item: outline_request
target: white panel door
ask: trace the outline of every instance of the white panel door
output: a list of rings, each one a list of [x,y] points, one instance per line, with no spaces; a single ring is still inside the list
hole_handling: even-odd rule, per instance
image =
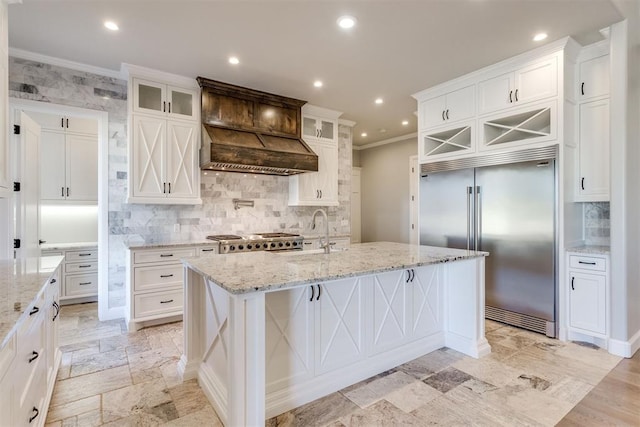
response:
[[[166,183],[163,179],[164,175],[166,120],[140,116],[134,116],[133,125],[133,149],[134,153],[130,160],[134,162],[132,166],[133,176],[131,182],[133,192],[133,196],[163,196],[166,191]]]
[[[410,272],[406,270],[401,270],[378,274],[372,277],[372,318],[371,316],[373,334],[371,352],[375,354],[391,349],[400,345],[406,340],[406,297],[405,289],[410,277]]]
[[[97,201],[98,197],[98,141],[97,136],[86,136],[67,134],[66,139],[66,178],[68,191],[66,200],[89,201]]]
[[[338,148],[334,146],[320,145],[316,145],[315,148],[317,149],[319,168],[318,176],[319,180],[318,185],[320,192],[320,205],[337,204],[338,202]]]
[[[444,114],[446,109],[446,97],[445,95],[427,100],[422,103],[422,127],[429,128],[437,126],[445,123],[446,119]]]
[[[41,133],[40,156],[40,198],[44,200],[65,200],[66,186],[65,172],[66,164],[66,156],[65,152],[66,148],[65,135],[62,133],[44,131]]]
[[[510,97],[509,97],[513,83],[513,73],[506,73],[490,79],[480,82],[478,86],[478,95],[479,113],[480,115],[509,107],[512,103],[513,99],[513,94],[510,102]]]
[[[580,63],[579,70],[578,100],[582,101],[594,97],[606,95],[609,93],[610,74],[609,59],[609,55],[605,55],[588,60]]]
[[[515,74],[515,85],[514,100],[518,103],[524,103],[550,97],[557,95],[557,86],[558,82],[557,67],[557,62],[555,56],[520,69]]]
[[[265,325],[266,389],[267,393],[286,388],[311,377],[314,369],[313,360],[313,309],[315,301],[310,301],[312,294],[312,287],[305,287],[267,293],[265,297]]]
[[[475,114],[474,86],[469,86],[464,88],[451,92],[446,95],[446,102],[445,119],[450,122],[472,118]]]
[[[315,312],[316,327],[315,340],[315,369],[316,375],[344,367],[365,358],[364,339],[364,309],[362,277],[326,282],[320,285],[320,294],[316,301]]]
[[[410,340],[418,339],[432,334],[442,330],[443,312],[442,314],[443,300],[442,266],[436,265],[432,265],[413,269],[411,280],[407,283],[407,334]]]
[[[200,173],[198,162],[198,150],[196,146],[196,137],[198,125],[194,124],[172,121],[168,121],[167,126],[168,136],[166,153],[167,157],[166,173],[167,193],[169,197],[193,197],[199,195],[199,188],[195,188],[198,181],[196,175]]]
[[[609,158],[610,154],[609,105],[609,99],[590,102],[580,105],[580,111],[579,124],[580,128],[579,137],[579,172],[578,193],[580,197],[585,197],[592,201],[609,201]]]
[[[569,321],[571,327],[577,328],[600,334],[606,334],[606,280],[605,276],[571,272],[570,275],[570,287],[569,291],[570,307]]]
[[[39,236],[39,168],[34,166],[34,160],[39,159],[39,152],[41,132],[39,125],[23,112],[19,112],[19,122],[21,127],[19,148],[20,158],[20,174],[21,190],[17,199],[16,212],[18,237],[21,241],[21,247],[17,253],[18,257],[36,257],[40,255]]]

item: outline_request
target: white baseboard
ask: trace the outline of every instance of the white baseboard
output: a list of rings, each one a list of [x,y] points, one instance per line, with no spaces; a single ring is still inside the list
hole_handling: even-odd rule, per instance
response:
[[[640,330],[638,330],[628,341],[624,341],[612,339],[609,340],[609,344],[608,349],[609,353],[619,356],[623,357],[628,358],[632,357],[639,348],[640,350]]]

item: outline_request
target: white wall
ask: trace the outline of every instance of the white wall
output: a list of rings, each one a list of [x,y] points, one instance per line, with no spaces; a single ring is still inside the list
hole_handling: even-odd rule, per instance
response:
[[[410,211],[409,196],[409,157],[417,154],[417,142],[415,137],[407,140],[392,143],[360,151],[362,208],[362,242],[381,241],[387,241],[409,243]]]

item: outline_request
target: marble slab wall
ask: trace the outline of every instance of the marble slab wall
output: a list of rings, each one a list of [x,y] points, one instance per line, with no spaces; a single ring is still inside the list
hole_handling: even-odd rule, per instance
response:
[[[610,206],[609,202],[591,202],[584,205],[584,230],[585,244],[590,245],[610,245]]]
[[[317,232],[309,228],[314,207],[288,207],[288,177],[262,176],[224,172],[203,172],[201,184],[202,205],[191,206],[126,204],[126,197],[128,189],[127,110],[127,81],[38,62],[9,57],[9,96],[13,97],[108,112],[109,118],[108,165],[109,187],[108,201],[109,241],[109,308],[125,305],[125,264],[126,248],[129,243],[150,243],[201,239],[210,234],[249,233],[283,231],[312,235]],[[328,208],[331,234],[350,235],[350,196],[352,153],[352,128],[339,125],[339,206]],[[254,199],[255,207],[233,210],[232,198]],[[174,231],[178,223],[180,231]]]

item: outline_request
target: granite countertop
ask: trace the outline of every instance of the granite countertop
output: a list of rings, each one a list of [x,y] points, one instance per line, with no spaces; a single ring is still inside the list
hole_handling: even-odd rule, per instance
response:
[[[186,258],[182,260],[184,265],[193,269],[232,294],[240,294],[286,288],[315,282],[422,266],[426,265],[487,256],[488,252],[478,252],[464,250],[386,242],[374,242],[375,243],[354,244],[347,250],[335,252],[328,254],[299,251],[287,252],[256,252],[220,255],[212,258]]]
[[[44,244],[40,245],[40,249],[45,250],[68,250],[88,248],[93,248],[93,247],[97,248],[98,244],[97,242],[75,242],[73,243],[56,243]]]
[[[63,256],[53,256],[51,257],[37,257],[14,260],[0,260],[0,348],[4,347],[14,332],[28,315],[27,311],[45,287],[49,278],[63,260]]]
[[[129,249],[141,249],[164,248],[170,248],[191,247],[198,246],[217,245],[218,242],[211,240],[203,239],[205,240],[195,240],[173,241],[162,241],[145,243],[143,242],[137,242],[125,243]]]
[[[589,254],[595,254],[606,255],[610,254],[610,246],[598,245],[580,245],[582,246],[570,247],[566,249],[567,252],[571,252]]]

